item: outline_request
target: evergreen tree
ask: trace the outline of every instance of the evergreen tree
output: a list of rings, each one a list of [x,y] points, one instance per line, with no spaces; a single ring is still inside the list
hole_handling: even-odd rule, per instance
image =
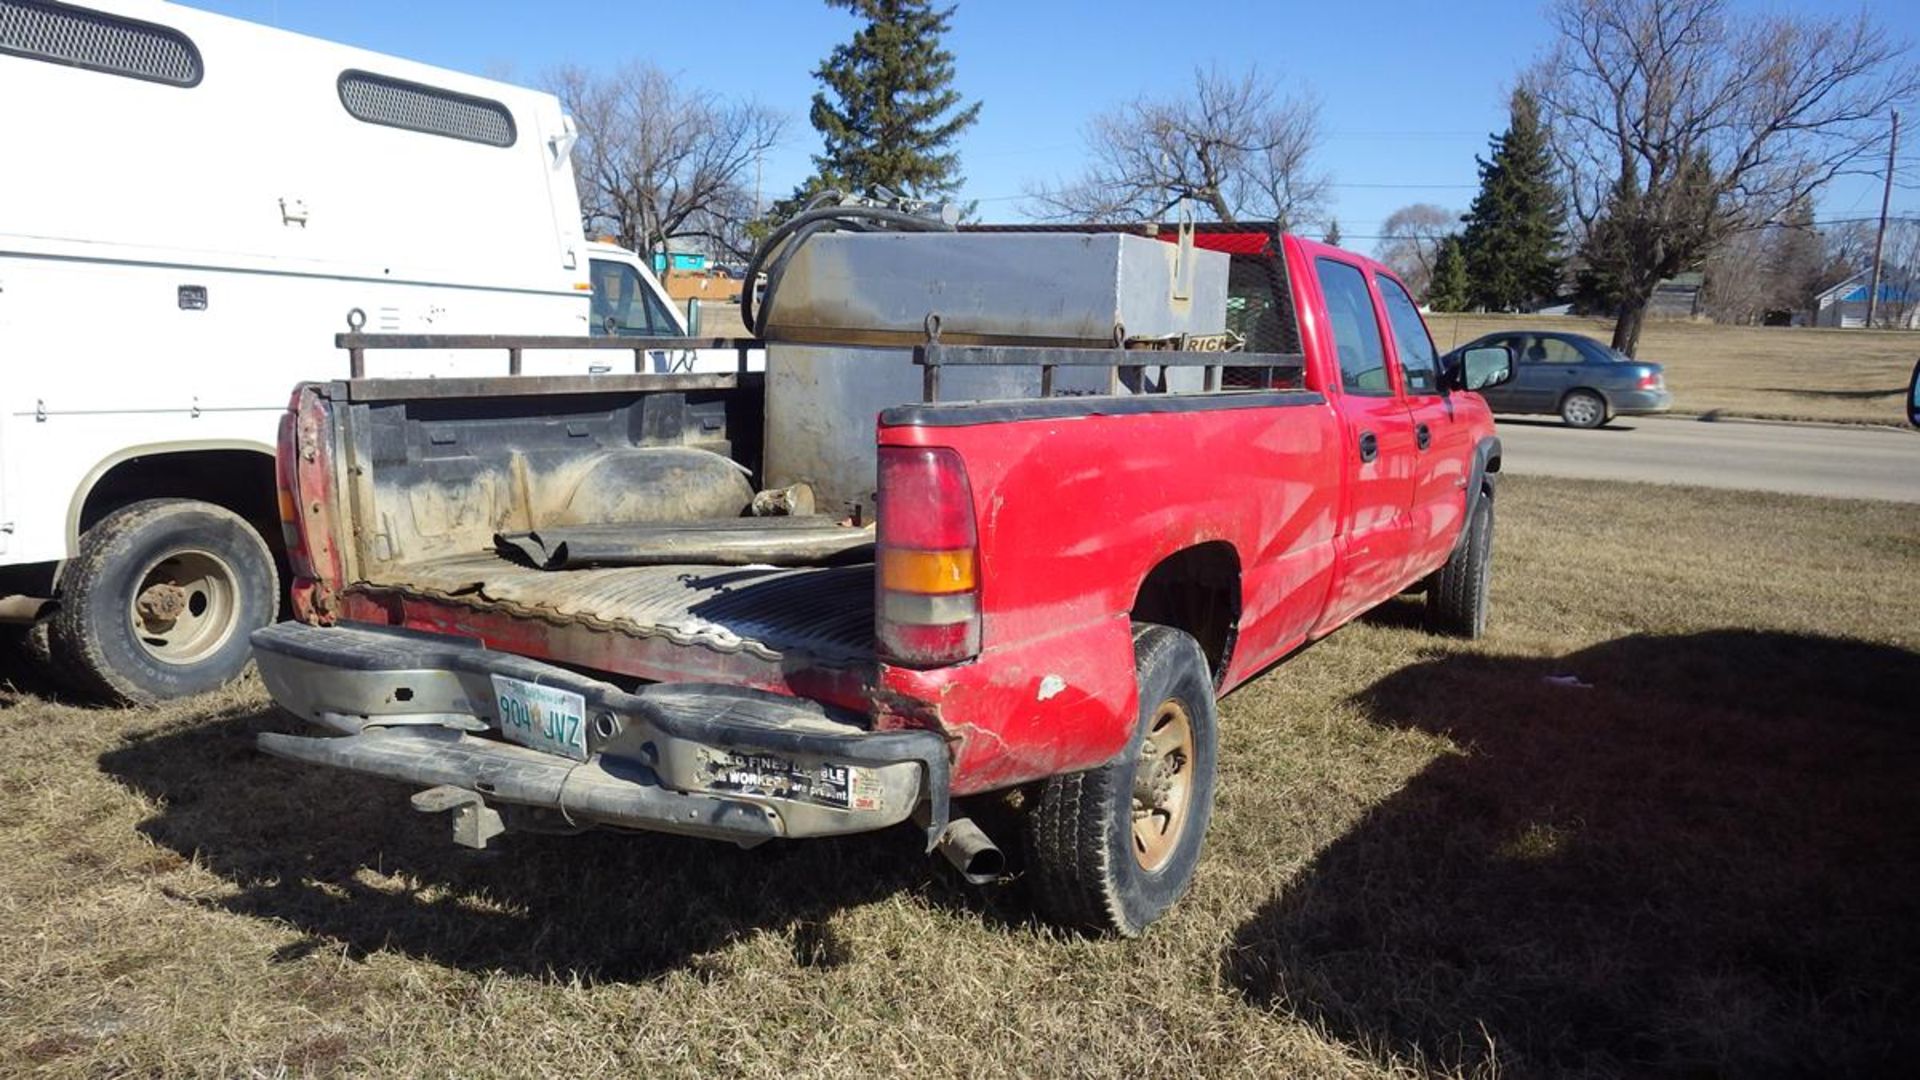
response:
[[[1466,310],[1471,302],[1471,284],[1467,271],[1467,260],[1460,237],[1448,235],[1439,244],[1427,298],[1428,305],[1434,312],[1457,312]]]
[[[1812,314],[1817,294],[1825,287],[1822,283],[1827,260],[1822,240],[1814,225],[1814,213],[1810,197],[1795,201],[1783,216],[1784,220],[1769,232],[1766,256],[1766,270],[1771,286],[1768,300],[1773,307],[1790,312]]]
[[[1324,242],[1330,245],[1337,246],[1341,243],[1341,233],[1337,218],[1330,218],[1327,230],[1324,236]]]
[[[1512,311],[1555,296],[1559,292],[1565,209],[1554,175],[1554,165],[1535,99],[1524,90],[1515,90],[1510,102],[1510,124],[1506,132],[1491,140],[1491,158],[1479,160],[1480,190],[1464,219],[1464,242],[1472,303],[1489,310]]]
[[[949,194],[960,186],[959,159],[949,145],[978,118],[980,103],[961,105],[961,95],[953,88],[954,56],[940,45],[956,7],[936,8],[931,0],[826,0],[829,6],[847,9],[867,22],[848,43],[837,46],[813,74],[825,87],[813,96],[809,121],[824,136],[824,152],[813,157],[817,174],[795,194],[798,199],[830,187],[861,195],[882,187],[890,192],[925,197]]]

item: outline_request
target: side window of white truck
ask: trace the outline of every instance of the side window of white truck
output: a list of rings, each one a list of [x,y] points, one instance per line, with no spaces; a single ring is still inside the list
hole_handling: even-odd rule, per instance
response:
[[[683,336],[682,330],[656,293],[632,266],[607,260],[590,260],[592,291],[591,335],[596,336]]]

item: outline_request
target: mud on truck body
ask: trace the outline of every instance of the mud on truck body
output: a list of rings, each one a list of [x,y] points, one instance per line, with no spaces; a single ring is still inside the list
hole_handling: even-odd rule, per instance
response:
[[[1424,582],[1435,627],[1471,636],[1482,629],[1499,445],[1477,387],[1511,372],[1503,349],[1444,372],[1406,289],[1378,263],[1296,237],[1268,237],[1258,253],[1285,350],[1221,352],[1230,280],[1220,234],[965,234],[898,211],[835,206],[808,212],[772,236],[759,261],[771,284],[746,324],[769,342],[765,373],[339,382],[301,386],[282,427],[280,474],[298,618],[254,635],[262,675],[277,700],[326,735],[261,734],[268,753],[415,785],[417,809],[452,813],[456,840],[479,847],[502,830],[652,829],[742,844],[914,825],[972,881],[1001,873],[1000,847],[958,809],[974,796],[1021,791],[1026,874],[1036,905],[1061,923],[1137,934],[1185,892],[1201,849],[1217,770],[1216,697],[1379,602]],[[363,350],[418,343],[353,335],[341,344]]]

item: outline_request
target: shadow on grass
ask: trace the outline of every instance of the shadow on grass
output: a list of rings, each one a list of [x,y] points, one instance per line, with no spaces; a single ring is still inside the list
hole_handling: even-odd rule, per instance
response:
[[[1463,752],[1440,758],[1333,844],[1237,932],[1222,957],[1225,978],[1255,1004],[1291,1010],[1371,1053],[1467,1070],[1495,1066],[1509,1075],[1912,1075],[1920,1034],[1920,655],[1902,649],[1828,638],[1730,630],[1672,637],[1630,636],[1555,661],[1457,656],[1432,658],[1391,675],[1356,698],[1380,724],[1448,733]],[[1568,674],[1592,686],[1584,689],[1547,681]]]
[[[1803,397],[1843,400],[1869,401],[1884,398],[1900,398],[1906,391],[1906,387],[1902,385],[1884,389],[1825,389],[1801,387],[1758,387],[1759,391]]]
[[[716,842],[649,834],[506,835],[483,853],[453,846],[447,817],[411,811],[406,786],[271,759],[254,748],[260,730],[300,730],[299,721],[275,709],[163,732],[102,754],[102,770],[161,804],[163,810],[140,827],[157,843],[192,859],[233,884],[238,892],[206,902],[225,910],[282,921],[311,935],[274,956],[284,962],[317,951],[341,951],[357,958],[382,949],[469,970],[606,981],[644,979],[679,969],[703,970],[700,955],[762,930],[789,933],[798,966],[834,966],[849,955],[826,918],[838,910],[911,890],[936,906],[971,909],[1002,922],[997,893],[968,891],[923,854],[921,833],[909,827],[844,839],[770,843],[748,852]]]

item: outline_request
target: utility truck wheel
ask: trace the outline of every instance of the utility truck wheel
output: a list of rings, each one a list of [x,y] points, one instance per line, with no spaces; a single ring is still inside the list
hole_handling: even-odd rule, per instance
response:
[[[1093,770],[1053,777],[1045,781],[1025,823],[1027,874],[1035,904],[1050,920],[1080,928],[1135,937],[1183,896],[1193,878],[1211,812],[1216,776],[1216,707],[1208,665],[1198,643],[1186,633],[1158,625],[1136,624],[1133,632],[1140,710],[1131,743],[1114,761]]]
[[[213,504],[183,499],[155,499],[134,503],[103,518],[82,536],[78,555],[63,568],[60,580],[60,606],[49,624],[48,643],[54,664],[80,692],[116,703],[147,703],[211,690],[241,675],[250,660],[249,634],[275,619],[280,589],[273,556],[262,538],[239,516]]]
[[[1596,428],[1606,423],[1609,418],[1607,404],[1603,398],[1593,392],[1582,390],[1576,390],[1567,394],[1561,403],[1560,414],[1564,423],[1577,428]]]
[[[1431,576],[1427,592],[1426,623],[1430,630],[1468,639],[1477,639],[1484,633],[1494,525],[1494,504],[1491,496],[1483,492],[1475,501],[1467,525],[1467,535],[1443,566]]]

